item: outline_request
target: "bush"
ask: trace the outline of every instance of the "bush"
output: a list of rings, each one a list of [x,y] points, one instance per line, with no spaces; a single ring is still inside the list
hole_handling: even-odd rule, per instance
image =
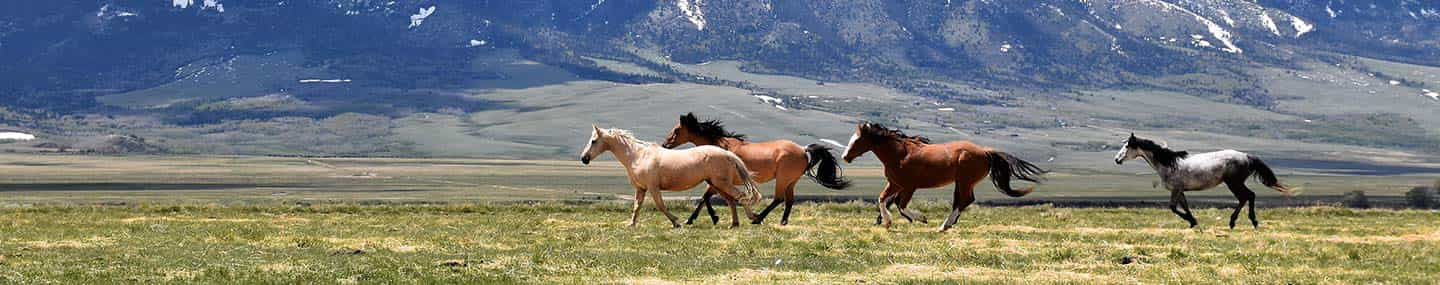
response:
[[[1436,188],[1428,187],[1417,187],[1406,193],[1406,199],[1411,207],[1415,208],[1424,209],[1440,208],[1440,197],[1437,197]]]
[[[1357,208],[1366,209],[1371,207],[1367,197],[1366,198],[1365,192],[1360,190],[1349,192],[1344,195],[1341,201],[1342,205],[1349,208]]]

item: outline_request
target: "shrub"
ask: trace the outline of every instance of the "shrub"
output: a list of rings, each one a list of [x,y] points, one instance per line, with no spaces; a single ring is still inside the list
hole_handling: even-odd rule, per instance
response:
[[[1411,207],[1422,209],[1428,209],[1440,207],[1440,197],[1437,197],[1436,188],[1428,187],[1417,187],[1406,193],[1406,199]]]
[[[1349,192],[1344,195],[1341,201],[1342,205],[1346,207],[1353,208],[1359,208],[1363,209],[1370,208],[1371,206],[1366,196],[1364,191],[1357,190],[1355,191]]]

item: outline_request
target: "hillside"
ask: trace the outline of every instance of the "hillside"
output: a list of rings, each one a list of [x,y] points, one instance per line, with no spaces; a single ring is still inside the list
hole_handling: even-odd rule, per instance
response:
[[[175,1],[168,2],[52,1],[4,4],[0,17],[0,127],[36,132],[46,143],[75,146],[111,134],[135,135],[165,151],[185,153],[569,158],[588,123],[630,128],[649,139],[659,139],[681,112],[727,120],[734,129],[760,139],[787,138],[805,142],[843,139],[857,120],[881,121],[940,139],[971,139],[1065,166],[1099,164],[1120,135],[1133,131],[1166,138],[1178,148],[1237,148],[1279,157],[1393,164],[1437,163],[1440,137],[1440,3],[1418,1],[1060,0],[1026,1],[782,1],[753,0],[599,1]]]

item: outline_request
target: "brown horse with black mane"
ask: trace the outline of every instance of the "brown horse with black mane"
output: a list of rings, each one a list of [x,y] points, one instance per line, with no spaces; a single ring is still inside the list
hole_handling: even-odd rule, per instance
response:
[[[688,143],[693,143],[699,146],[713,145],[731,151],[740,157],[748,168],[756,173],[753,178],[758,183],[765,183],[771,180],[776,180],[773,202],[759,213],[753,224],[761,224],[770,211],[783,201],[785,206],[780,225],[786,225],[795,199],[794,190],[796,184],[802,176],[807,176],[822,186],[831,189],[843,189],[849,186],[850,182],[841,177],[841,170],[838,162],[827,146],[816,144],[803,147],[789,140],[777,140],[753,143],[747,140],[744,135],[736,134],[725,130],[723,124],[717,120],[699,121],[693,113],[688,113],[680,117],[680,121],[672,130],[662,146],[666,148],[672,148]],[[716,193],[715,189],[708,189],[685,224],[692,223],[702,208],[707,208],[713,222],[718,222],[718,217],[708,200]]]
[[[907,208],[914,191],[923,188],[936,188],[955,184],[951,213],[940,227],[941,232],[948,230],[956,221],[963,210],[975,201],[974,188],[988,174],[997,189],[1010,197],[1020,197],[1033,192],[1034,188],[1012,189],[1010,183],[1012,177],[1022,180],[1038,183],[1046,171],[1030,163],[1003,152],[980,146],[968,141],[957,141],[940,144],[931,144],[928,138],[907,135],[900,131],[889,129],[877,123],[861,122],[851,137],[843,158],[848,163],[867,152],[874,152],[877,158],[882,162],[887,184],[878,199],[880,215],[876,222],[888,228],[891,224],[891,217],[888,209],[891,204],[897,204],[902,215],[925,221],[923,215]]]

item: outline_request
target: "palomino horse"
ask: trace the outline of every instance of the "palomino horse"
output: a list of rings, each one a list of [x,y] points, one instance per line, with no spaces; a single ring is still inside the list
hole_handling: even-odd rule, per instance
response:
[[[1256,229],[1259,224],[1254,210],[1255,193],[1245,186],[1246,181],[1253,173],[1263,185],[1286,194],[1292,193],[1290,188],[1281,184],[1268,166],[1256,156],[1233,150],[1225,150],[1191,155],[1185,151],[1173,151],[1162,145],[1150,140],[1139,138],[1132,133],[1116,155],[1114,161],[1118,166],[1125,161],[1139,157],[1144,159],[1160,176],[1165,186],[1171,193],[1170,210],[1188,222],[1192,228],[1198,224],[1190,210],[1184,192],[1207,190],[1224,182],[1239,201],[1230,219],[1230,228],[1234,228],[1242,208],[1249,204],[1249,218]],[[1177,210],[1177,205],[1185,211]]]
[[[891,218],[888,208],[893,203],[898,205],[903,216],[926,220],[920,213],[907,209],[909,201],[916,189],[942,187],[955,183],[951,212],[940,228],[941,233],[948,230],[956,221],[963,210],[975,201],[974,187],[988,174],[997,189],[1010,197],[1020,197],[1033,192],[1034,188],[1012,189],[1010,183],[1011,177],[1038,183],[1045,171],[1030,163],[1003,152],[980,146],[967,141],[958,141],[941,144],[931,144],[927,138],[907,135],[900,131],[889,129],[877,123],[862,122],[851,137],[843,158],[848,163],[867,152],[873,152],[882,163],[887,184],[878,199],[880,214],[879,223],[888,228],[891,224]]]
[[[756,183],[765,183],[773,180],[777,181],[772,203],[762,211],[752,223],[761,224],[771,211],[783,201],[785,206],[780,225],[786,225],[795,199],[794,190],[796,184],[802,176],[807,176],[823,187],[839,190],[848,187],[851,183],[841,177],[839,164],[827,146],[816,144],[803,147],[789,140],[778,140],[754,143],[747,141],[743,135],[727,132],[719,120],[699,121],[693,113],[688,113],[680,117],[679,122],[672,130],[662,146],[666,148],[672,148],[688,143],[693,143],[699,146],[711,145],[720,147],[735,153],[745,162],[746,166],[758,173],[754,176]],[[708,189],[685,224],[691,224],[699,214],[702,207],[707,208],[713,222],[718,222],[718,218],[709,202],[710,198],[716,191]]]
[[[676,228],[680,227],[676,217],[667,210],[660,191],[685,191],[703,182],[707,183],[729,202],[732,215],[732,228],[740,225],[735,205],[738,199],[752,220],[755,216],[749,206],[759,201],[763,196],[757,189],[749,171],[738,156],[721,148],[710,146],[679,150],[673,150],[662,148],[653,143],[638,140],[628,131],[620,129],[603,129],[593,125],[593,132],[581,156],[581,162],[588,165],[591,160],[607,151],[612,153],[625,169],[631,183],[635,188],[635,200],[632,210],[630,227],[638,223],[638,213],[647,193],[654,199],[656,206]],[[744,185],[747,191],[739,191],[734,185]]]

